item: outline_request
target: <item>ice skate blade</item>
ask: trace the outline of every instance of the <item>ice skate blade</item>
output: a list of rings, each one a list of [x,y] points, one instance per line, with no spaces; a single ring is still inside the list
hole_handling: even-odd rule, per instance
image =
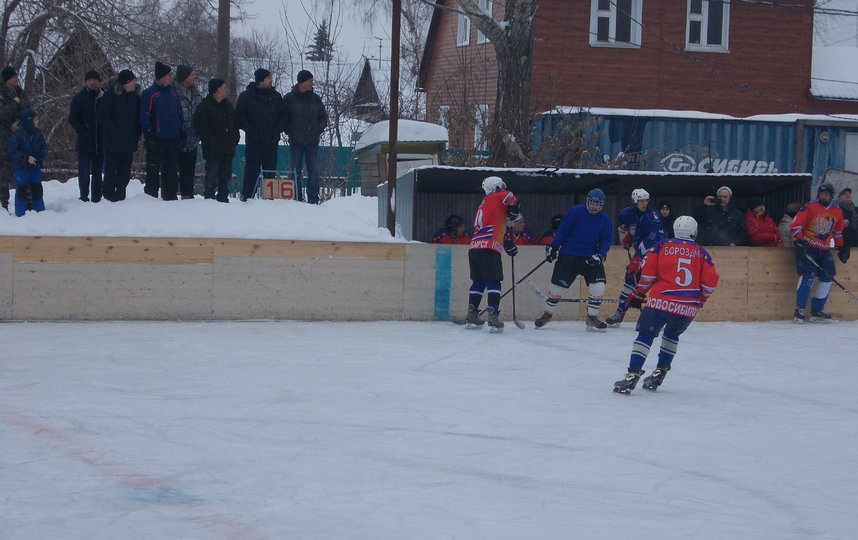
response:
[[[631,391],[632,390],[626,389],[622,389],[615,387],[614,386],[613,392],[616,393],[623,395],[630,395]]]
[[[614,323],[607,323],[607,321],[606,320],[607,328],[619,328],[621,324],[620,322]]]
[[[832,319],[828,319],[818,318],[812,316],[807,319],[808,322],[822,324],[828,324],[832,322]]]
[[[794,318],[793,321],[794,324],[804,324],[805,322],[805,320],[800,318]]]
[[[504,329],[502,327],[498,327],[490,326],[490,333],[502,333]]]
[[[586,331],[591,332],[600,333],[604,333],[606,332],[606,328],[598,328],[591,326],[586,326]]]
[[[471,323],[466,323],[465,325],[465,329],[468,330],[479,330],[483,328],[483,325],[479,325]]]

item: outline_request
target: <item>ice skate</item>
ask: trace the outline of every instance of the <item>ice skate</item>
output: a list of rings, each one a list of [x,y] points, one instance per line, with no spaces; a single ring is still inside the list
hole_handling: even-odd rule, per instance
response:
[[[646,372],[643,370],[639,370],[635,371],[629,371],[623,380],[616,381],[614,385],[613,392],[625,395],[629,395],[636,386],[639,379]]]
[[[480,317],[476,306],[469,305],[468,309],[468,313],[465,322],[465,329],[480,329],[486,322]]]
[[[625,312],[618,310],[615,314],[606,319],[605,323],[607,327],[611,328],[615,328],[619,327],[625,316]]]
[[[540,328],[544,326],[552,318],[552,314],[546,311],[536,319],[534,323],[536,328]]]
[[[801,324],[805,322],[806,317],[804,308],[796,308],[794,315],[793,322],[796,324]]]
[[[498,319],[499,313],[494,307],[488,307],[488,324],[491,333],[498,333],[502,332],[504,327],[504,323]]]
[[[642,386],[645,390],[654,391],[661,385],[667,373],[670,369],[670,367],[657,367],[650,376],[648,376],[643,379]]]
[[[595,316],[588,315],[586,319],[586,330],[592,332],[605,332],[608,325],[604,322],[600,320]]]
[[[812,310],[811,315],[809,319],[810,322],[816,322],[827,323],[832,322],[832,316],[828,313],[821,310]]]

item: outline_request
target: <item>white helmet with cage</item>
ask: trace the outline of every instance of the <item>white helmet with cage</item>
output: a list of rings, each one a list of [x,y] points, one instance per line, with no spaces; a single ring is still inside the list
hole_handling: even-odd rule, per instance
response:
[[[503,180],[499,177],[495,176],[491,176],[484,179],[482,183],[482,187],[486,195],[487,195],[496,191],[506,189],[506,185]]]
[[[631,198],[634,203],[636,203],[642,200],[649,200],[650,196],[648,192],[642,188],[638,188],[633,191],[631,195]]]
[[[698,225],[695,219],[690,216],[683,215],[678,217],[675,221],[673,226],[674,230],[674,234],[676,238],[694,241],[697,237]]]

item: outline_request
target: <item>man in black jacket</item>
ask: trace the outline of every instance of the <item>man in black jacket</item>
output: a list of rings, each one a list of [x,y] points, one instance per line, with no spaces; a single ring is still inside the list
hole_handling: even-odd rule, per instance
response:
[[[239,96],[236,105],[236,121],[238,128],[245,132],[245,168],[241,198],[243,201],[253,197],[258,186],[257,181],[261,171],[276,171],[278,146],[282,129],[280,115],[282,95],[273,88],[273,76],[268,70],[260,68],[255,71],[254,80]],[[274,177],[274,172],[264,172],[265,178]]]
[[[228,183],[230,178],[234,153],[239,140],[239,132],[235,122],[235,111],[228,99],[228,87],[223,79],[213,78],[208,83],[208,94],[197,107],[193,117],[193,126],[202,143],[202,150],[205,162],[204,198],[228,203]]]
[[[313,92],[314,77],[308,70],[301,70],[297,76],[297,83],[284,98],[284,130],[289,136],[291,164],[295,175],[297,200],[302,201],[302,170],[305,163],[307,168],[307,202],[311,204],[319,204],[318,149],[321,135],[328,125],[328,117],[320,97]]]
[[[102,97],[103,93],[100,87],[101,77],[97,71],[91,70],[85,74],[85,85],[72,99],[70,104],[68,120],[77,134],[76,148],[78,163],[78,178],[80,201],[98,203],[102,197],[102,175],[103,155],[100,138],[100,129],[97,112],[99,101]]]
[[[126,69],[120,72],[115,82],[108,85],[108,90],[99,105],[99,118],[101,127],[102,143],[105,154],[105,167],[103,191],[104,198],[113,202],[124,200],[126,196],[126,189],[130,179],[133,154],[137,149],[141,131],[139,116],[141,95],[136,77],[132,71]]]
[[[705,197],[703,206],[698,213],[699,233],[697,240],[699,244],[709,246],[747,246],[747,234],[744,223],[744,214],[732,204],[732,190],[726,186],[722,186],[716,191],[716,195]]]
[[[12,171],[11,160],[8,150],[8,145],[12,132],[12,126],[19,118],[21,111],[30,108],[30,103],[24,91],[19,85],[19,77],[16,69],[11,66],[5,66],[0,73],[0,205],[4,209],[8,209],[10,193],[9,191],[12,184]]]

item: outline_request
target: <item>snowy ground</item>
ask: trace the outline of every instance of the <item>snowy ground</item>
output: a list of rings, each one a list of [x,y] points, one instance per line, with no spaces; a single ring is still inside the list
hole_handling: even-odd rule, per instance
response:
[[[357,195],[335,198],[320,205],[311,205],[289,200],[269,200],[255,199],[242,203],[233,198],[228,205],[198,196],[194,200],[164,201],[144,195],[141,182],[131,180],[126,201],[113,203],[103,200],[97,204],[81,202],[76,177],[64,183],[53,181],[44,183],[46,212],[29,212],[20,218],[0,210],[0,235],[53,236],[252,238],[321,241],[371,242],[400,242],[404,240],[392,237],[387,229],[378,227],[377,198]]]
[[[287,322],[205,323],[18,323],[0,325],[0,539],[275,539],[292,538],[345,539],[629,539],[847,539],[858,529],[858,430],[854,341],[858,323],[795,326],[789,323],[695,323],[683,338],[674,368],[658,393],[637,390],[628,398],[611,393],[612,382],[623,375],[634,332],[629,324],[605,334],[586,333],[582,323],[552,323],[542,330],[471,331],[446,323],[321,323]]]

